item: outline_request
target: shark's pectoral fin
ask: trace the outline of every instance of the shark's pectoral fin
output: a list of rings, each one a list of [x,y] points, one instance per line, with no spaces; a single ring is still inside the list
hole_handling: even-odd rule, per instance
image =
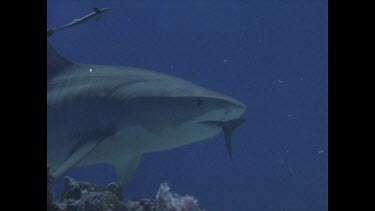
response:
[[[88,155],[103,141],[108,139],[113,136],[114,132],[114,128],[109,125],[109,126],[98,129],[90,129],[84,132],[80,131],[74,136],[72,138],[77,140],[76,144],[72,147],[70,152],[63,163],[51,174],[56,178],[59,178],[66,172],[84,159]]]
[[[102,139],[99,139],[95,140],[89,141],[83,144],[79,144],[81,145],[75,149],[70,155],[52,174],[54,178],[58,178],[60,177],[78,163],[98,145]]]
[[[135,174],[137,168],[139,164],[141,158],[141,154],[138,154],[134,155],[129,155],[125,158],[114,161],[111,162],[111,166],[112,164],[115,169],[117,178],[118,185],[122,188],[132,179]]]

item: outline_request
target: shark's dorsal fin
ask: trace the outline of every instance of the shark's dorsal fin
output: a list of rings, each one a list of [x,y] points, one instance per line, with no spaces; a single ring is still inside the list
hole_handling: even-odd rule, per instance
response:
[[[96,13],[100,13],[101,11],[101,10],[97,8],[93,8],[94,12]]]
[[[73,63],[58,53],[51,44],[47,41],[47,69],[48,77],[50,77],[56,74],[66,66],[72,64],[74,64]]]

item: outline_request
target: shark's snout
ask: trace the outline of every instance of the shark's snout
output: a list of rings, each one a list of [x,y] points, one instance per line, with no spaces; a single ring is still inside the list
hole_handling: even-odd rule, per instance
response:
[[[200,122],[211,121],[215,121],[226,122],[240,118],[246,110],[246,106],[241,102],[233,98],[226,96],[222,96],[224,97],[218,98],[215,99],[219,102],[216,102],[217,106],[216,109],[213,109],[201,116],[198,121]]]
[[[246,105],[239,101],[234,99],[233,101],[228,101],[227,103],[229,104],[227,113],[228,115],[228,120],[232,120],[240,118],[245,111],[246,111]]]

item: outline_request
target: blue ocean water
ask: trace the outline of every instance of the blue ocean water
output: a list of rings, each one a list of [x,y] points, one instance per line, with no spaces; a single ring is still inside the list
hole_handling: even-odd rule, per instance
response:
[[[50,28],[62,25],[91,12],[93,7],[109,7],[113,10],[97,22],[81,25],[57,32],[49,40],[64,56],[76,62],[140,67],[173,75],[236,98],[247,104],[246,123],[236,130],[233,139],[233,162],[228,159],[223,135],[176,149],[144,155],[135,177],[125,189],[124,194],[126,198],[154,198],[160,183],[167,181],[173,191],[183,195],[188,194],[197,198],[202,208],[207,210],[230,211],[264,210],[319,211],[328,209],[328,129],[327,113],[328,107],[327,4],[327,0],[188,0],[184,1],[170,0],[89,0],[48,0],[47,19]],[[111,166],[99,165],[74,169],[67,175],[103,185],[116,179]],[[56,191],[61,190],[61,182],[56,185]]]

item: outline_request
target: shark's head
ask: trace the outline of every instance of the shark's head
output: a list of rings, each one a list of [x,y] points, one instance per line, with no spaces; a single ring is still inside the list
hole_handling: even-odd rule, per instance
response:
[[[122,82],[110,96],[121,100],[125,103],[123,106],[125,112],[124,119],[127,122],[123,125],[137,125],[149,132],[155,141],[150,146],[152,151],[162,150],[176,147],[207,139],[229,128],[232,131],[236,126],[232,124],[237,120],[242,119],[242,114],[246,111],[246,106],[241,102],[235,99],[192,83],[181,79],[156,72],[133,69],[131,70],[120,70],[127,73],[124,79],[130,81]],[[120,73],[116,80],[121,80]]]

